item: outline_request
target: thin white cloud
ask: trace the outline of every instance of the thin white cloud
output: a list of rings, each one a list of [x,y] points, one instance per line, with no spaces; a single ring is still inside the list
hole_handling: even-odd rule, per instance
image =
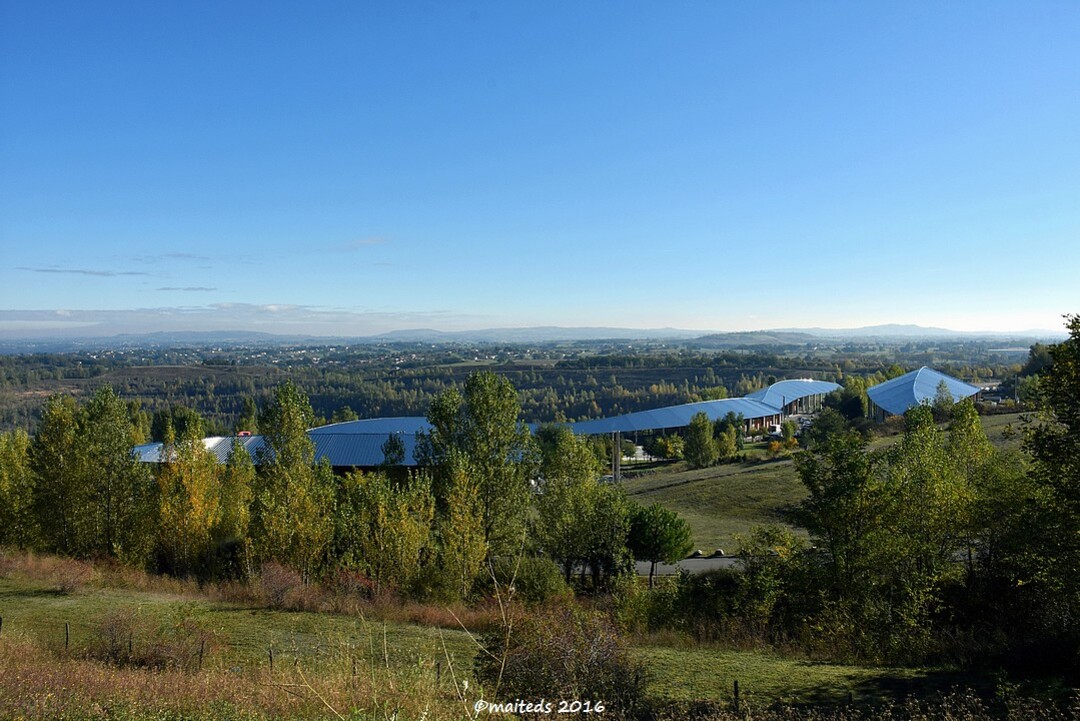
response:
[[[211,292],[219,290],[215,287],[189,286],[191,287],[161,287],[156,289],[159,291],[192,292]]]
[[[351,310],[290,304],[258,304],[222,302],[203,305],[182,305],[122,310],[66,310],[66,315],[59,316],[57,310],[19,311],[0,309],[0,337],[78,336],[83,335],[103,336],[171,331],[197,331],[254,330],[285,335],[358,337],[402,329],[435,327],[449,331],[489,326],[492,318],[462,314],[444,308],[421,311]]]
[[[98,277],[141,276],[148,276],[150,273],[138,271],[121,271],[80,268],[44,267],[30,267],[20,266],[16,269],[29,272],[47,274],[71,274]]]
[[[207,256],[194,253],[173,251],[157,254],[130,256],[124,256],[125,260],[131,260],[143,264],[153,264],[155,265],[174,261],[191,262],[209,262],[213,259]]]
[[[383,245],[389,241],[386,238],[378,236],[372,236],[351,240],[343,243],[326,246],[324,251],[334,253],[350,253],[359,251],[362,249],[374,246]]]

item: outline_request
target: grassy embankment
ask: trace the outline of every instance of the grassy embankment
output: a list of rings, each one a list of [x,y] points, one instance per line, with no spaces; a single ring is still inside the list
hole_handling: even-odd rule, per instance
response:
[[[255,604],[230,602],[186,584],[134,574],[84,573],[75,562],[39,558],[0,575],[0,718],[180,718],[337,718],[336,713],[366,718],[439,718],[459,718],[481,694],[469,671],[477,648],[471,633],[452,627],[457,621],[439,609],[403,609],[399,604],[356,606],[352,614],[273,611]],[[730,699],[733,681],[739,681],[745,703],[838,703],[851,693],[856,701],[874,701],[901,692],[947,687],[960,679],[925,669],[882,669],[807,662],[772,654],[687,645],[683,640],[643,639],[632,650],[651,673],[650,694],[661,701],[718,701]],[[159,669],[145,659],[160,658],[146,647],[161,646],[169,662]],[[103,660],[111,642],[117,658]],[[72,568],[84,579],[71,583]],[[274,647],[274,669],[270,668],[270,647]],[[71,632],[65,647],[65,623]]]

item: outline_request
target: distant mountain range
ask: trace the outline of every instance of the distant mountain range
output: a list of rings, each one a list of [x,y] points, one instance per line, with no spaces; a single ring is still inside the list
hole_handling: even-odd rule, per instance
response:
[[[871,338],[875,337],[888,338],[976,337],[1005,338],[1036,338],[1065,337],[1065,332],[1057,332],[1041,329],[1002,332],[998,331],[957,331],[943,328],[918,326],[913,324],[884,324],[880,325],[843,329],[816,328],[788,329],[778,329],[774,332],[789,332],[829,338],[848,338],[852,337]]]
[[[239,330],[229,331],[175,331],[80,338],[5,338],[0,332],[0,352],[12,353],[35,352],[57,352],[111,348],[223,345],[406,343],[516,343],[670,340],[701,348],[725,348],[816,344],[826,341],[944,339],[952,338],[1010,340],[1026,343],[1036,340],[1054,340],[1064,338],[1065,333],[1039,329],[1011,332],[972,332],[914,325],[887,324],[855,328],[838,329],[822,328],[797,328],[713,333],[675,328],[637,329],[610,327],[557,327],[499,328],[463,331],[440,331],[432,329],[408,329],[361,337],[287,335]]]
[[[654,329],[635,329],[608,327],[571,327],[543,326],[522,328],[500,328],[451,332],[423,329],[394,331],[361,339],[380,342],[448,342],[519,343],[561,341],[675,339],[688,340],[702,336],[702,332],[670,328]]]

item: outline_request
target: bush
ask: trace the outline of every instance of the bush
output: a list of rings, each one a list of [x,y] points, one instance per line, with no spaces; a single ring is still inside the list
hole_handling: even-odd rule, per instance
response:
[[[457,600],[458,591],[448,573],[433,564],[424,564],[409,584],[409,596],[418,601],[443,604],[451,603]]]
[[[121,666],[137,666],[157,669],[172,668],[195,668],[200,656],[215,646],[215,636],[193,617],[182,612],[175,618],[166,618],[156,625],[140,616],[134,608],[122,607],[108,612],[100,620],[97,631],[86,649],[87,657]]]
[[[262,566],[259,578],[259,594],[262,602],[271,608],[284,609],[293,606],[297,595],[302,591],[304,584],[301,575],[293,569],[275,562],[270,562]]]
[[[515,699],[573,699],[605,704],[604,718],[631,719],[639,717],[645,710],[645,674],[642,666],[632,660],[614,628],[602,613],[584,611],[569,606],[522,617],[482,638],[483,651],[477,656],[476,675],[497,702]]]
[[[689,633],[699,639],[716,639],[724,636],[730,625],[731,618],[736,616],[740,600],[740,572],[726,567],[697,574],[682,573],[673,591],[673,597],[669,602],[670,616],[666,619],[656,618],[654,628],[665,626]]]
[[[635,575],[627,575],[619,579],[612,595],[612,615],[621,630],[628,633],[640,633],[660,631],[665,629],[682,630],[682,625],[676,621],[679,617],[675,609],[680,587],[680,577],[665,577],[657,579],[653,588],[649,588]]]
[[[494,561],[491,574],[502,589],[513,587],[514,597],[532,605],[543,604],[554,598],[570,596],[571,592],[565,582],[560,568],[550,559],[538,557],[521,557],[520,559],[500,558]]]

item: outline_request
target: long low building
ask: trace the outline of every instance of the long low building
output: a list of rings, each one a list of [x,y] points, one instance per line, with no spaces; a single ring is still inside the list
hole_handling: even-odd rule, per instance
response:
[[[789,415],[814,412],[821,409],[826,395],[842,387],[832,382],[810,379],[786,379],[754,392],[747,394],[746,398],[760,401],[774,407],[780,408],[785,415]]]
[[[763,402],[748,398],[733,398],[717,400],[697,402],[631,413],[615,417],[581,421],[569,424],[575,433],[581,435],[593,435],[650,431],[658,431],[687,427],[696,413],[703,412],[712,420],[720,419],[731,413],[742,416],[747,429],[781,422],[782,411],[778,408]]]
[[[314,445],[316,461],[327,460],[336,472],[342,472],[353,469],[377,468],[386,462],[384,447],[390,436],[398,435],[405,451],[399,466],[417,466],[415,451],[418,433],[429,431],[430,425],[424,417],[397,417],[360,420],[337,423],[311,429],[306,432]],[[233,437],[212,437],[204,439],[205,447],[222,463],[226,463],[234,445],[237,441],[256,463],[267,448],[262,436],[253,435]],[[163,463],[164,444],[151,443],[135,447],[134,452],[140,461],[150,463]]]
[[[695,413],[704,412],[712,420],[725,417],[730,413],[743,416],[746,432],[759,427],[780,423],[786,414],[805,412],[820,407],[825,395],[842,387],[832,382],[809,379],[789,379],[780,381],[744,397],[691,403],[632,413],[616,417],[583,421],[570,424],[575,433],[588,435],[663,430],[687,427]]]
[[[704,412],[712,421],[733,414],[742,416],[746,431],[782,422],[785,413],[819,404],[823,395],[841,387],[835,383],[806,379],[782,380],[747,397],[697,402],[631,413],[615,417],[581,421],[569,424],[575,433],[585,435],[662,431],[687,427],[696,413]],[[387,462],[384,446],[389,438],[396,435],[401,439],[405,452],[399,465],[416,466],[417,434],[429,431],[431,426],[424,417],[391,417],[342,422],[311,429],[307,432],[314,444],[316,461],[326,459],[336,471],[376,468]],[[226,462],[237,441],[257,463],[266,446],[261,436],[207,437],[203,442],[220,463]],[[148,463],[163,463],[164,444],[151,443],[135,447],[134,452],[140,461]]]

